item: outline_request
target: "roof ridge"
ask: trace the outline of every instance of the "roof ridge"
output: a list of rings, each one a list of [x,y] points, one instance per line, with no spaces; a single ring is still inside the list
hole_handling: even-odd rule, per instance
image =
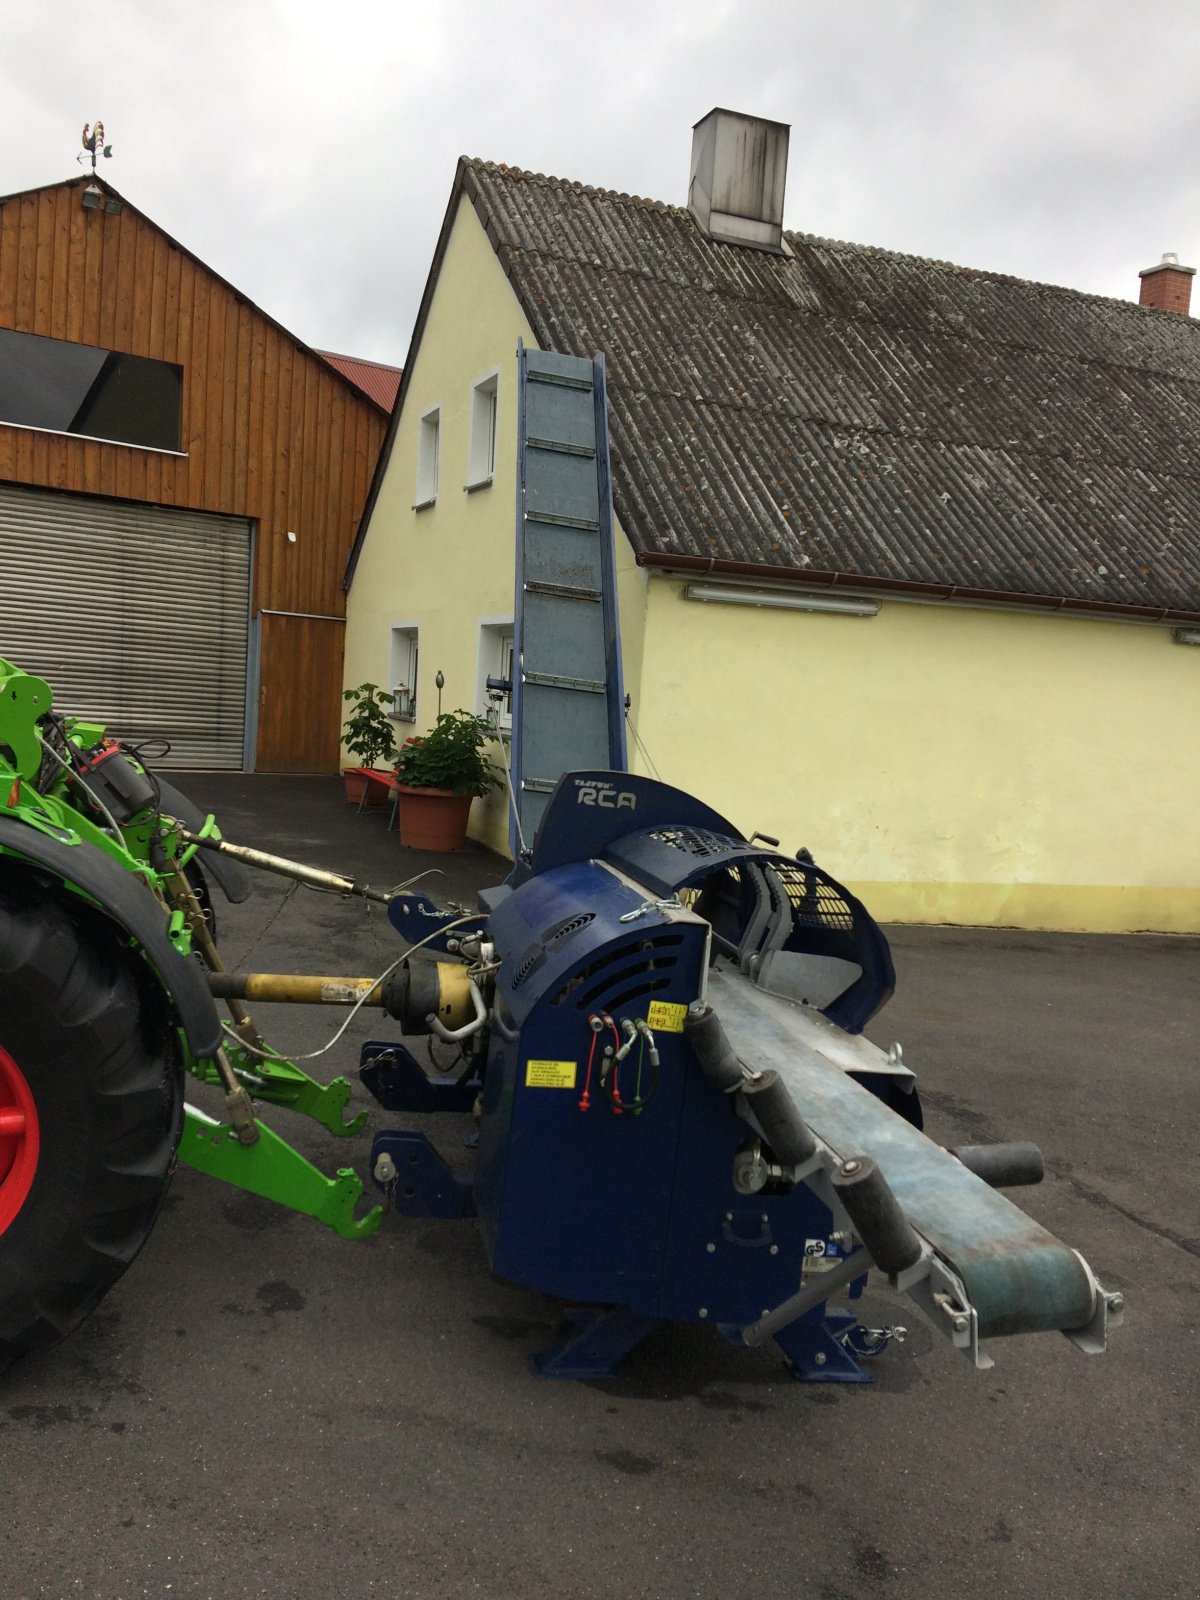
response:
[[[26,189],[0,194],[0,204],[21,199],[50,190],[69,187],[78,183],[93,182],[116,198],[121,199],[124,203],[132,205],[101,172],[83,170],[69,175],[64,178],[32,186]]]
[[[360,365],[375,367],[388,372],[400,372],[404,369],[398,364],[380,361],[374,358],[361,357],[347,353],[314,347],[315,352],[326,358],[331,358],[353,362]]]
[[[944,258],[923,255],[886,246],[856,242],[785,228],[784,238],[805,244],[878,257],[897,262],[912,262],[943,269],[979,280],[987,280],[1018,287],[1045,290],[1088,302],[1120,306],[1136,312],[1154,309],[1127,299],[1055,283],[1042,279],[1024,278],[1015,274],[967,265]]]
[[[482,158],[465,156],[461,159],[470,168],[477,171],[482,170],[504,178],[535,182],[543,185],[642,208],[651,208],[661,212],[688,215],[687,208],[649,197],[639,196],[548,174],[538,173],[502,162],[489,161]]]
[[[1148,312],[1154,310],[1128,299],[1018,275],[969,265],[940,257],[873,244],[835,238],[801,230],[784,228],[783,235],[788,241],[875,257],[896,262],[912,262],[981,280],[993,281],[1008,286],[1052,292],[1085,303],[1118,306],[1137,312]],[[692,217],[686,206],[612,190],[477,157],[462,157],[464,163],[477,171],[482,170],[508,180],[534,182],[544,186],[685,218]]]

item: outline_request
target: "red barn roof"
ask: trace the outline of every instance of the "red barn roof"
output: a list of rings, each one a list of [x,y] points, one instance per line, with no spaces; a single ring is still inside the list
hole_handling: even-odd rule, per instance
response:
[[[321,350],[317,352],[343,376],[389,414],[393,409],[402,374],[402,369],[376,362]]]

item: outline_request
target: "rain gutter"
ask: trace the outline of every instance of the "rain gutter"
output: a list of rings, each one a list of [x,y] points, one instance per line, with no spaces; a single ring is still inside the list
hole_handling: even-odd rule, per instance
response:
[[[701,575],[808,589],[834,589],[848,593],[881,593],[918,603],[936,603],[1105,618],[1155,624],[1200,624],[1200,612],[1180,609],[975,588],[954,584],[938,584],[893,578],[856,575],[663,552],[638,551],[635,557],[637,566],[666,574]]]

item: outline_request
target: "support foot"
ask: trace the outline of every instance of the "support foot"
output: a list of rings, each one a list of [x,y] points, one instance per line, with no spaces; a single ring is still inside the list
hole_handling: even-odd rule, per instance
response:
[[[534,1356],[532,1362],[534,1371],[541,1377],[594,1380],[616,1378],[621,1361],[637,1346],[656,1325],[656,1319],[637,1315],[621,1307],[604,1309],[569,1308],[565,1315],[575,1325],[574,1330],[550,1350]]]
[[[841,1341],[841,1337],[848,1329],[857,1325],[856,1315],[843,1309],[828,1310],[822,1307],[811,1312],[776,1333],[775,1341],[784,1353],[794,1377],[800,1381],[828,1383],[871,1383],[874,1376],[863,1368]]]

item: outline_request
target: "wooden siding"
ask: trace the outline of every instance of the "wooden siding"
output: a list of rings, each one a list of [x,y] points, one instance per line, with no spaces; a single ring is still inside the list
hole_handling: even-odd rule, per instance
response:
[[[184,368],[180,455],[0,425],[0,480],[249,518],[257,527],[252,609],[344,616],[341,579],[387,425],[387,417],[317,356],[312,354],[128,204],[118,214],[82,209],[80,180],[12,197],[0,205],[0,326],[180,364]],[[335,729],[316,769],[334,771],[338,755]],[[312,763],[311,737],[296,735],[297,758]],[[285,770],[315,770],[310,764],[287,768],[286,739],[273,752]],[[329,669],[340,690],[340,649]],[[262,681],[274,673],[263,651]]]

